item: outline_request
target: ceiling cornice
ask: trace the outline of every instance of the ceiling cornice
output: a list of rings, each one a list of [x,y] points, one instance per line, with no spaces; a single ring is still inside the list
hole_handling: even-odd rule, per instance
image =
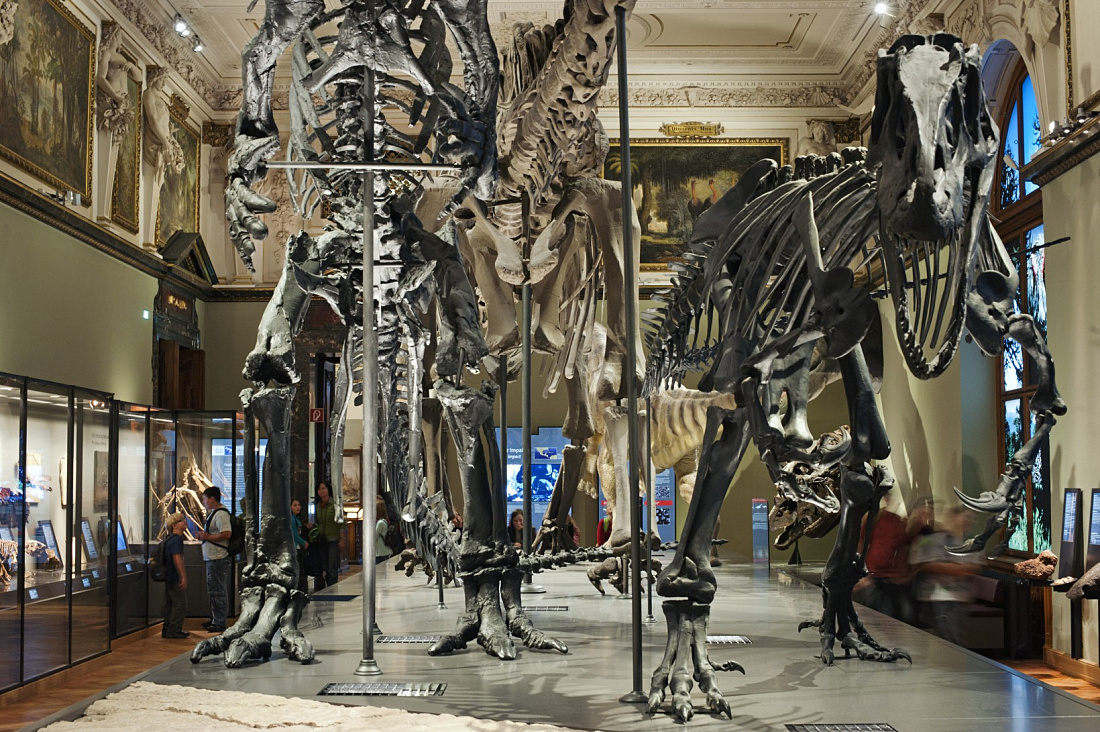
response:
[[[168,66],[178,74],[191,89],[215,111],[235,111],[239,108],[242,95],[240,84],[234,85],[225,84],[210,71],[197,64],[194,55],[169,28],[166,21],[157,10],[153,9],[142,0],[109,0],[120,16],[134,26]]]

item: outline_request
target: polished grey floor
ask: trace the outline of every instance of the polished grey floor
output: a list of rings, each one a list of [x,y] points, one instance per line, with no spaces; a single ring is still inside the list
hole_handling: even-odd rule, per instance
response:
[[[868,627],[880,641],[912,651],[914,666],[842,660],[829,669],[813,657],[819,647],[815,631],[796,632],[797,622],[820,614],[820,590],[780,572],[754,573],[751,566],[728,564],[719,569],[719,593],[712,612],[711,635],[748,635],[752,645],[711,647],[714,661],[736,659],[748,673],[722,675],[722,687],[735,712],[732,722],[703,710],[687,725],[694,729],[784,730],[786,724],[889,723],[900,732],[1069,731],[1100,729],[1100,708],[871,611],[863,612]],[[528,605],[570,605],[570,612],[531,612],[536,625],[569,643],[569,655],[521,649],[518,660],[504,663],[488,656],[477,645],[448,657],[428,658],[423,645],[378,645],[376,656],[385,675],[370,680],[393,682],[447,682],[446,695],[433,698],[383,697],[328,697],[329,701],[402,707],[414,711],[466,714],[481,718],[553,723],[591,730],[664,730],[679,727],[666,716],[644,717],[639,706],[621,704],[616,699],[631,689],[629,600],[597,594],[584,577],[584,567],[573,567],[536,576],[547,593],[525,596]],[[147,674],[147,681],[313,698],[326,683],[363,681],[352,674],[361,656],[361,597],[348,601],[311,603],[302,622],[318,651],[318,662],[308,667],[290,663],[277,653],[270,662],[230,671],[216,658],[194,666],[184,657]],[[451,630],[461,606],[461,590],[446,590],[447,610],[438,610],[436,590],[392,571],[392,563],[379,568],[378,624],[387,635],[431,635]],[[666,624],[644,625],[644,687],[663,650]],[[361,579],[354,577],[325,592],[361,595]]]

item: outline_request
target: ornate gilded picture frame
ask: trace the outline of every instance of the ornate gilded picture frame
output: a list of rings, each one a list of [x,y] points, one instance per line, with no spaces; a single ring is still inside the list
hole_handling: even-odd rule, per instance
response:
[[[93,113],[96,34],[60,3],[53,0],[19,0],[14,19],[14,36],[0,48],[0,157],[59,190],[76,192],[86,199],[90,198],[92,183]]]
[[[1078,28],[1092,28],[1100,19],[1100,5],[1092,0],[1083,3],[1078,0],[1063,0],[1062,25],[1064,35],[1067,112],[1069,119],[1075,118],[1078,107],[1090,112],[1100,106],[1100,49],[1076,32]]]
[[[111,209],[111,220],[130,233],[138,233],[140,216],[141,134],[144,116],[141,108],[142,92],[142,83],[128,77],[128,93],[134,113],[134,124],[129,125],[126,135],[120,143],[118,151],[118,163],[116,168]]]
[[[199,132],[188,125],[185,117],[172,107],[170,113],[170,124],[173,137],[179,144],[183,154],[183,164],[177,171],[169,164],[160,194],[156,220],[155,243],[158,249],[164,246],[176,231],[198,232],[200,216],[199,202],[201,138]]]
[[[635,206],[642,227],[640,261],[642,271],[659,272],[668,271],[670,263],[681,258],[695,219],[739,180],[741,174],[761,159],[770,158],[785,166],[789,159],[789,140],[785,138],[731,138],[681,139],[645,138],[631,140],[631,168]],[[604,167],[604,178],[620,179],[622,163],[619,140],[614,138]]]

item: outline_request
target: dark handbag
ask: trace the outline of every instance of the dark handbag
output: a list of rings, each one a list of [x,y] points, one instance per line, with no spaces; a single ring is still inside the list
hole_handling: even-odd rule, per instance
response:
[[[308,576],[317,577],[323,573],[323,562],[322,553],[320,547],[311,542],[309,547],[299,552],[300,572]]]

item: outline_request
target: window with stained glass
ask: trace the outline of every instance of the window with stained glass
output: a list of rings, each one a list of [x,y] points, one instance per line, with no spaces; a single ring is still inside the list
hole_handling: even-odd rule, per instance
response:
[[[1019,287],[1014,304],[1015,312],[1031,314],[1045,339],[1047,318],[1044,235],[1042,216],[1041,193],[1035,184],[1021,180],[1020,171],[1039,152],[1042,134],[1034,87],[1021,61],[1013,72],[1004,96],[1000,126],[1002,138],[1000,162],[993,199],[998,231],[1019,272]],[[999,370],[998,407],[1004,437],[999,451],[1002,470],[1018,449],[1031,438],[1035,425],[1029,404],[1038,383],[1034,365],[1018,343],[1006,339]],[[1051,547],[1050,511],[1049,446],[1043,445],[1027,486],[1025,516],[1009,538],[1009,549],[1019,553],[1034,554]]]

